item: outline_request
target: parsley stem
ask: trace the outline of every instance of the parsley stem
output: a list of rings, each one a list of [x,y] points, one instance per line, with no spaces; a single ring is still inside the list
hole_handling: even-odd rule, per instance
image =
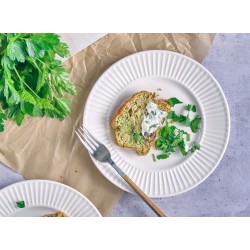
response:
[[[22,79],[17,70],[15,66],[13,68],[21,82],[24,83],[25,86],[30,89],[33,94],[40,99],[40,98],[28,84]]]
[[[36,62],[33,58],[31,58],[32,62],[33,62],[40,73],[42,73],[41,69],[39,67]]]
[[[43,64],[45,64],[43,61],[38,58],[36,58],[37,60]]]
[[[21,39],[19,38],[23,35],[21,32],[20,34],[13,37],[11,37],[7,35],[8,38],[10,42],[13,42],[17,40],[17,39]]]
[[[152,154],[153,160],[155,162],[156,162],[156,158],[155,154]]]
[[[44,66],[50,70],[53,70],[48,66],[43,62],[43,61],[38,58],[35,58],[44,65],[46,65]]]

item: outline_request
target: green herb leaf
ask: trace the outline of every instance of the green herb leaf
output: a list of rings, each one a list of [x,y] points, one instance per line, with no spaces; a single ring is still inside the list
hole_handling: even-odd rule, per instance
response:
[[[3,34],[0,34],[0,49],[2,46],[2,42],[4,39],[5,38]]]
[[[200,124],[201,120],[201,116],[200,118],[198,114],[195,118],[195,119],[192,120],[190,124],[190,129],[191,127],[192,132],[196,133],[198,131]]]
[[[8,69],[12,70],[14,65],[15,65],[15,62],[9,59],[10,58],[5,55],[4,54],[1,60],[1,63],[2,67],[6,70],[4,71],[8,71]]]
[[[17,41],[11,42],[9,43],[6,50],[7,56],[13,61],[17,60],[18,61],[22,63],[25,62],[25,55],[26,57],[25,47],[23,42],[19,41],[15,40]]]
[[[196,106],[194,104],[192,107],[192,111],[195,112],[197,111]]]
[[[188,111],[191,111],[192,107],[191,103],[190,105],[189,103],[186,107],[187,112]]]
[[[45,109],[54,110],[55,108],[50,102],[49,100],[35,97],[35,101],[37,106],[42,109]]]
[[[24,89],[23,88],[20,92],[20,98],[24,101],[30,103],[34,105],[36,105],[36,101],[34,97],[27,91]]]
[[[5,82],[4,95],[8,104],[10,105],[8,106],[12,106],[19,103],[21,100],[19,93],[17,92],[14,86],[14,81],[10,79],[5,79]]]
[[[3,124],[4,120],[7,120],[7,118],[5,114],[0,107],[0,131],[1,133],[4,129],[4,125]]]
[[[16,203],[17,207],[21,208],[25,208],[25,202],[23,201],[17,201]]]
[[[21,109],[20,105],[16,105],[12,107],[8,107],[6,110],[6,116],[16,122],[17,125],[20,126],[24,118],[24,114]]]
[[[137,144],[140,144],[142,141],[143,137],[140,135],[139,134],[136,130],[133,135],[133,137]]]
[[[171,111],[169,114],[168,112],[167,119],[171,119],[175,122],[179,122],[180,121],[180,117],[177,115],[176,115],[175,111]]]
[[[188,154],[189,153],[185,151],[185,146],[181,145],[179,145],[179,148],[183,156],[187,156]]]
[[[24,113],[20,110],[22,109],[18,109],[15,116],[15,121],[18,126],[20,126],[21,125],[24,118]]]
[[[57,34],[49,33],[38,33],[33,35],[28,39],[34,44],[38,47],[43,49],[47,51],[52,50],[53,50],[53,46],[54,46],[59,43],[59,36]]]
[[[45,55],[45,51],[38,42],[31,39],[26,39],[27,51],[29,56],[35,58],[43,58]]]
[[[25,101],[21,101],[21,103],[20,107],[23,114],[27,114],[31,116],[33,115],[33,113],[34,105],[33,105],[30,103]]]
[[[173,107],[177,104],[180,104],[184,102],[179,101],[176,97],[172,97],[174,98],[171,98],[167,100],[170,106]]]
[[[173,118],[175,115],[175,111],[172,111],[168,113],[167,118],[168,119],[173,119]]]
[[[32,110],[32,114],[30,115],[34,116],[43,117],[45,114],[45,110],[36,106],[34,106]],[[53,116],[49,116],[53,118],[57,118],[59,117]]]
[[[188,116],[180,115],[178,123],[179,121],[181,123],[186,121],[187,117]]]
[[[61,44],[56,44],[53,48],[54,50],[59,56],[64,57],[69,57],[70,55],[68,45],[64,43],[59,43]]]
[[[189,104],[186,106],[186,110],[189,111],[196,112],[196,106],[194,105]]]
[[[44,85],[47,84],[48,84],[49,81],[48,76],[49,78],[49,73],[48,71],[44,69],[41,73],[40,71],[39,74],[36,87],[36,91],[39,92]]]
[[[167,154],[161,154],[156,156],[158,160],[162,159],[166,159],[170,156]]]
[[[57,109],[65,115],[65,116],[71,114],[72,110],[71,111],[69,100],[65,98],[55,98],[55,108]]]
[[[195,144],[191,147],[190,151],[193,153],[197,150],[200,150],[200,145],[199,144]]]
[[[65,117],[65,115],[60,112],[60,111],[56,109],[53,110],[47,109],[44,110],[44,115],[48,116],[52,118],[56,118],[60,120],[63,120]]]
[[[186,127],[189,127],[190,125],[190,120],[189,116],[186,116],[183,122]]]
[[[76,95],[76,91],[74,85],[69,82],[68,79],[69,75],[68,74],[63,68],[59,66],[51,71],[52,75],[51,76],[51,82],[54,83],[52,84],[61,88],[65,91],[73,95]]]
[[[180,144],[183,140],[183,133],[179,131],[177,136],[175,136],[173,141],[171,145],[173,148],[179,145],[179,142]]]
[[[156,158],[155,154],[152,154],[153,160],[155,162],[156,162]]]

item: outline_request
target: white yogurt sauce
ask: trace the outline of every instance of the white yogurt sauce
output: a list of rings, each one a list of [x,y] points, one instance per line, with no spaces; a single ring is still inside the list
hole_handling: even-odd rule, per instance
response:
[[[162,126],[162,120],[167,116],[167,112],[162,111],[158,109],[157,105],[153,102],[148,102],[146,107],[147,113],[147,115],[144,115],[144,117],[143,121],[141,125],[142,130],[142,134],[145,138],[146,134],[150,134],[154,133],[157,129],[157,128]]]

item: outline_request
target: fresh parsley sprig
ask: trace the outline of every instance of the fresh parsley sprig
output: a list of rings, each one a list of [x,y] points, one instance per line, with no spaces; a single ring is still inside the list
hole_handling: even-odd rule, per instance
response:
[[[17,125],[21,125],[25,115],[34,116],[47,116],[62,120],[72,112],[66,94],[76,95],[76,90],[74,86],[69,80],[69,75],[63,67],[60,60],[56,59],[57,54],[61,57],[66,57],[70,55],[67,44],[61,42],[58,35],[51,33],[41,33],[37,34],[27,33],[0,33],[0,104],[0,133],[4,130],[3,122],[8,118],[14,120]]]

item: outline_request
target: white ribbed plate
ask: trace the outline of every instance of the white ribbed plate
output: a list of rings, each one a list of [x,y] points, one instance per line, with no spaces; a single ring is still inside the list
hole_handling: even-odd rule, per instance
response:
[[[208,177],[216,167],[221,159],[225,151],[228,142],[230,130],[230,117],[227,102],[222,90],[213,76],[201,65],[192,59],[183,55],[172,52],[157,50],[159,51],[146,51],[134,54],[124,58],[113,65],[100,77],[94,86],[89,96],[85,107],[83,123],[89,129],[91,133],[107,146],[111,153],[113,159],[122,170],[147,194],[152,197],[160,197],[176,195],[184,192],[196,186]],[[196,134],[191,133],[191,138],[201,144],[201,150],[196,152],[190,156],[184,157],[179,153],[174,153],[169,159],[152,162],[152,153],[156,153],[155,149],[151,149],[151,152],[146,156],[138,156],[133,150],[122,148],[116,145],[114,138],[114,132],[110,126],[110,122],[123,103],[135,93],[142,90],[145,90],[158,93],[160,99],[167,99],[175,96],[185,104],[196,104],[198,108],[198,113],[202,116],[202,121],[200,133]],[[95,164],[100,171],[113,183],[126,191],[133,192],[130,188],[109,165],[100,163],[93,159]],[[173,109],[178,113],[183,109],[184,105],[176,105]],[[191,129],[184,129],[191,132]]]
[[[97,217],[101,216],[99,212],[91,202],[84,196],[76,190],[66,185],[57,182],[45,180],[29,180],[13,184],[4,188],[0,192],[0,217],[39,217],[59,211],[64,212],[67,216],[74,217]],[[25,208],[18,208],[16,204],[17,201],[21,201],[25,201]]]

